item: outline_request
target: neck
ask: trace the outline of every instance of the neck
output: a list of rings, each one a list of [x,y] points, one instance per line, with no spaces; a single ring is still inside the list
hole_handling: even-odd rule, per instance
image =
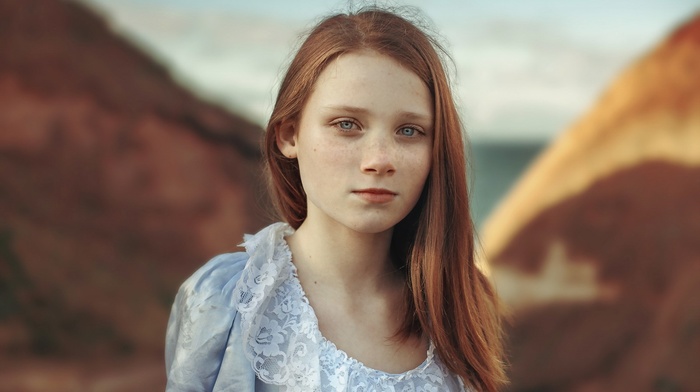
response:
[[[370,293],[385,290],[392,285],[387,285],[386,282],[396,282],[397,274],[390,260],[390,250],[392,229],[379,233],[360,233],[347,228],[329,227],[321,222],[306,220],[293,235],[287,238],[302,283],[322,284],[353,296],[363,293]]]

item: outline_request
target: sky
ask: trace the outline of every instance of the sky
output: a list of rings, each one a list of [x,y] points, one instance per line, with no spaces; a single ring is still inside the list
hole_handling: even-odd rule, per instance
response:
[[[302,0],[76,0],[92,6],[106,17],[113,29],[127,37],[168,67],[176,79],[205,99],[222,105],[262,126],[270,113],[279,81],[301,35],[323,16],[360,4],[414,5],[420,9],[453,57],[453,84],[463,120],[473,140],[516,141],[545,141],[553,139],[587,111],[619,73],[658,44],[673,30],[700,10],[699,0],[414,0],[373,2]]]

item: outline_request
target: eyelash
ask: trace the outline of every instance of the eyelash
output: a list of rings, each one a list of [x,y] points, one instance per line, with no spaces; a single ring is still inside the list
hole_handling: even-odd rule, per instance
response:
[[[398,129],[399,134],[400,134],[403,136],[407,136],[409,135],[404,135],[400,132],[406,129],[409,129],[413,131],[415,133],[413,134],[408,137],[419,136],[420,134],[424,134],[424,133],[420,128],[413,126],[403,126]]]
[[[397,130],[397,134],[402,136],[413,137],[422,135],[426,134],[419,127],[415,126],[402,126]],[[350,132],[354,130],[354,128],[344,128],[340,125],[346,123],[351,125],[351,127],[360,127],[355,121],[349,120],[340,120],[331,124],[341,132],[346,133]],[[401,134],[401,130],[410,129],[415,133],[409,136]]]
[[[353,128],[346,129],[341,127],[341,124],[346,123],[351,125],[351,127],[359,127],[357,123],[353,121],[349,120],[341,120],[334,122],[332,125],[336,128],[342,132],[349,132],[353,130]]]

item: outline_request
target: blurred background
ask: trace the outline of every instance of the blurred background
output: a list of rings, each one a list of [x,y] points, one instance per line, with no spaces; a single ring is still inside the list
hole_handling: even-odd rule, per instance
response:
[[[171,302],[179,284],[212,255],[236,250],[243,233],[253,233],[274,219],[261,170],[259,140],[280,79],[301,34],[322,16],[354,6],[348,1],[118,0],[0,0],[0,315],[0,391],[151,391],[164,389],[163,338]],[[473,212],[483,249],[479,252],[511,313],[508,325],[511,391],[700,391],[700,229],[700,4],[690,0],[573,0],[413,1],[391,2],[419,7],[452,55],[455,92],[471,142]]]

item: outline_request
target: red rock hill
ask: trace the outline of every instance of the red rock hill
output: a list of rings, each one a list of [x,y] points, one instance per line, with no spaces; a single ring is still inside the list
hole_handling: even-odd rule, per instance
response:
[[[215,253],[236,250],[244,232],[253,232],[267,222],[269,204],[261,171],[259,141],[262,132],[258,127],[198,98],[174,83],[166,70],[110,31],[105,22],[77,2],[52,0],[0,0],[0,221],[0,363],[41,357],[43,362],[57,357],[87,363],[99,359],[151,355],[162,359],[164,330],[173,294],[183,279]],[[2,375],[0,370],[0,385],[10,385]],[[57,384],[48,389],[61,390]]]
[[[596,105],[546,151],[520,181],[486,225],[485,248],[499,290],[514,309],[514,320],[510,333],[512,391],[700,391],[700,233],[700,15],[696,16],[619,77]]]

